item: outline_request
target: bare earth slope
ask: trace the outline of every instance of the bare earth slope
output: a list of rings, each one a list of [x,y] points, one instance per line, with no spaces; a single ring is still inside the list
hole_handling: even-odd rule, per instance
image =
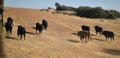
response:
[[[4,13],[4,21],[5,23],[8,16],[13,17],[14,21],[13,33],[10,37],[3,40],[4,42],[4,47],[5,53],[7,58],[120,58],[120,20],[116,20],[112,21],[99,19],[100,20],[94,19],[82,18],[74,16],[71,16],[59,14],[53,14],[49,12],[37,10],[32,9],[14,8],[6,8],[5,12]],[[89,43],[82,42],[80,41],[78,36],[74,35],[74,33],[78,33],[76,32],[82,29],[80,27],[83,25],[87,25],[91,27],[91,32],[94,36],[92,36],[93,40],[88,42]],[[102,26],[105,30],[109,30],[114,32],[116,34],[115,39],[115,41],[109,41],[111,40],[106,41],[104,36],[98,36],[100,35],[95,36],[95,33],[94,26],[97,25]],[[34,27],[36,22],[40,22],[41,24],[42,19],[46,19],[48,21],[49,27],[48,25],[48,30],[45,30],[41,33],[43,34],[35,34],[35,30],[31,27]],[[16,34],[18,24],[24,26],[29,33],[27,34],[26,39],[27,40],[19,40]]]

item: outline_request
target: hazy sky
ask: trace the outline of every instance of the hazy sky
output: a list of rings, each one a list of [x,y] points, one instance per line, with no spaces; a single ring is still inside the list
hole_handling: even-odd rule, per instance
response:
[[[33,8],[37,9],[50,7],[55,8],[55,3],[57,2],[61,4],[61,5],[65,5],[74,7],[85,6],[95,7],[99,6],[105,9],[112,9],[116,10],[120,12],[120,5],[119,7],[120,3],[120,0],[5,0],[4,3],[6,4],[3,4],[7,7],[18,7],[29,8]]]

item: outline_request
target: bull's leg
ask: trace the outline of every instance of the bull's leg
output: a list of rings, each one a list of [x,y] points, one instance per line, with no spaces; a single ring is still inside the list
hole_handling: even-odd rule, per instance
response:
[[[113,39],[114,42],[114,36],[112,37]]]
[[[114,42],[114,37],[111,37],[111,42],[113,40]]]
[[[44,29],[46,29],[46,26],[44,26]]]
[[[45,26],[45,30],[47,30],[47,26]]]
[[[85,38],[80,38],[81,41],[85,40],[83,39]]]
[[[82,41],[82,38],[79,39]]]
[[[85,38],[87,43],[89,41],[89,37],[88,37]]]
[[[25,41],[26,34],[24,34],[24,39]]]
[[[37,31],[36,29],[36,33],[37,35]]]
[[[87,38],[83,38],[85,39],[85,42],[87,42]]]
[[[10,34],[10,30],[8,30],[7,34],[9,35]]]
[[[111,37],[108,37],[108,41],[110,38]],[[111,38],[111,40],[112,40],[112,39]]]
[[[84,38],[80,37],[80,39],[82,42]]]
[[[12,28],[11,26],[10,33],[12,36]]]
[[[87,36],[87,43],[90,39],[89,36],[88,38]]]
[[[6,34],[9,35],[9,31],[6,31]]]
[[[98,32],[96,32],[96,35],[98,35]]]
[[[39,30],[39,35],[41,32],[41,30]]]
[[[106,39],[106,41],[108,37],[106,36],[105,35]]]
[[[19,33],[17,33],[18,38],[19,37]]]
[[[19,34],[17,34],[17,35],[19,39]]]
[[[41,34],[42,30],[39,30],[39,34]]]
[[[107,38],[106,36],[106,40],[107,42]]]
[[[18,38],[19,40],[19,34],[17,34]]]
[[[111,37],[109,37],[111,40],[112,42],[113,38]]]
[[[22,41],[22,35],[19,36],[21,36],[20,38]]]

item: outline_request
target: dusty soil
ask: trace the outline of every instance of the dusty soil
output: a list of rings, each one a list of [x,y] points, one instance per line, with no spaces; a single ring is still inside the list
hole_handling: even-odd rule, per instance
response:
[[[13,34],[3,40],[3,47],[5,52],[6,58],[120,58],[120,30],[120,20],[111,20],[95,19],[81,18],[81,17],[65,15],[61,14],[52,14],[51,12],[47,11],[42,11],[33,9],[17,8],[6,8],[4,14],[4,21],[5,23],[8,16],[12,17],[14,21],[13,32]],[[76,32],[81,30],[81,28],[79,28],[83,25],[87,25],[91,27],[91,32],[92,36],[91,36],[93,40],[86,43],[82,41],[80,41],[79,36],[75,35]],[[104,28],[104,30],[109,30],[114,32],[115,34],[115,41],[111,41],[110,39],[106,41],[105,37],[103,36],[95,35],[94,25],[98,25]],[[41,23],[42,19],[46,19],[47,20],[49,25],[47,30],[43,30],[42,34],[35,34],[35,30],[31,27],[34,27],[36,22],[37,22]],[[20,25],[24,26],[29,33],[27,33],[26,40],[20,40],[17,36],[17,26]]]

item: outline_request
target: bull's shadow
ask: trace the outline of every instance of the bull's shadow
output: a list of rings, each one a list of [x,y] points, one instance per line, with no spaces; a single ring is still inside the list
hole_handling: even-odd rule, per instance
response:
[[[106,41],[101,39],[96,38],[92,38],[93,40],[102,41]]]
[[[105,49],[101,51],[112,55],[120,55],[120,50],[110,49]]]
[[[97,36],[94,34],[90,34],[90,35],[93,40],[102,41],[106,41],[98,38],[94,38],[91,36]],[[79,31],[75,33],[70,33],[77,36],[79,36],[78,33]]]
[[[8,39],[12,39],[17,40],[18,38],[13,37],[9,36],[4,36]]]
[[[26,31],[26,35],[27,34],[35,35],[36,34],[32,32]]]
[[[77,43],[81,42],[76,40],[71,39],[67,39],[67,41]]]
[[[75,33],[71,33],[71,34],[79,36],[77,33],[79,32],[79,31]],[[92,36],[97,36],[94,34],[89,34]]]

